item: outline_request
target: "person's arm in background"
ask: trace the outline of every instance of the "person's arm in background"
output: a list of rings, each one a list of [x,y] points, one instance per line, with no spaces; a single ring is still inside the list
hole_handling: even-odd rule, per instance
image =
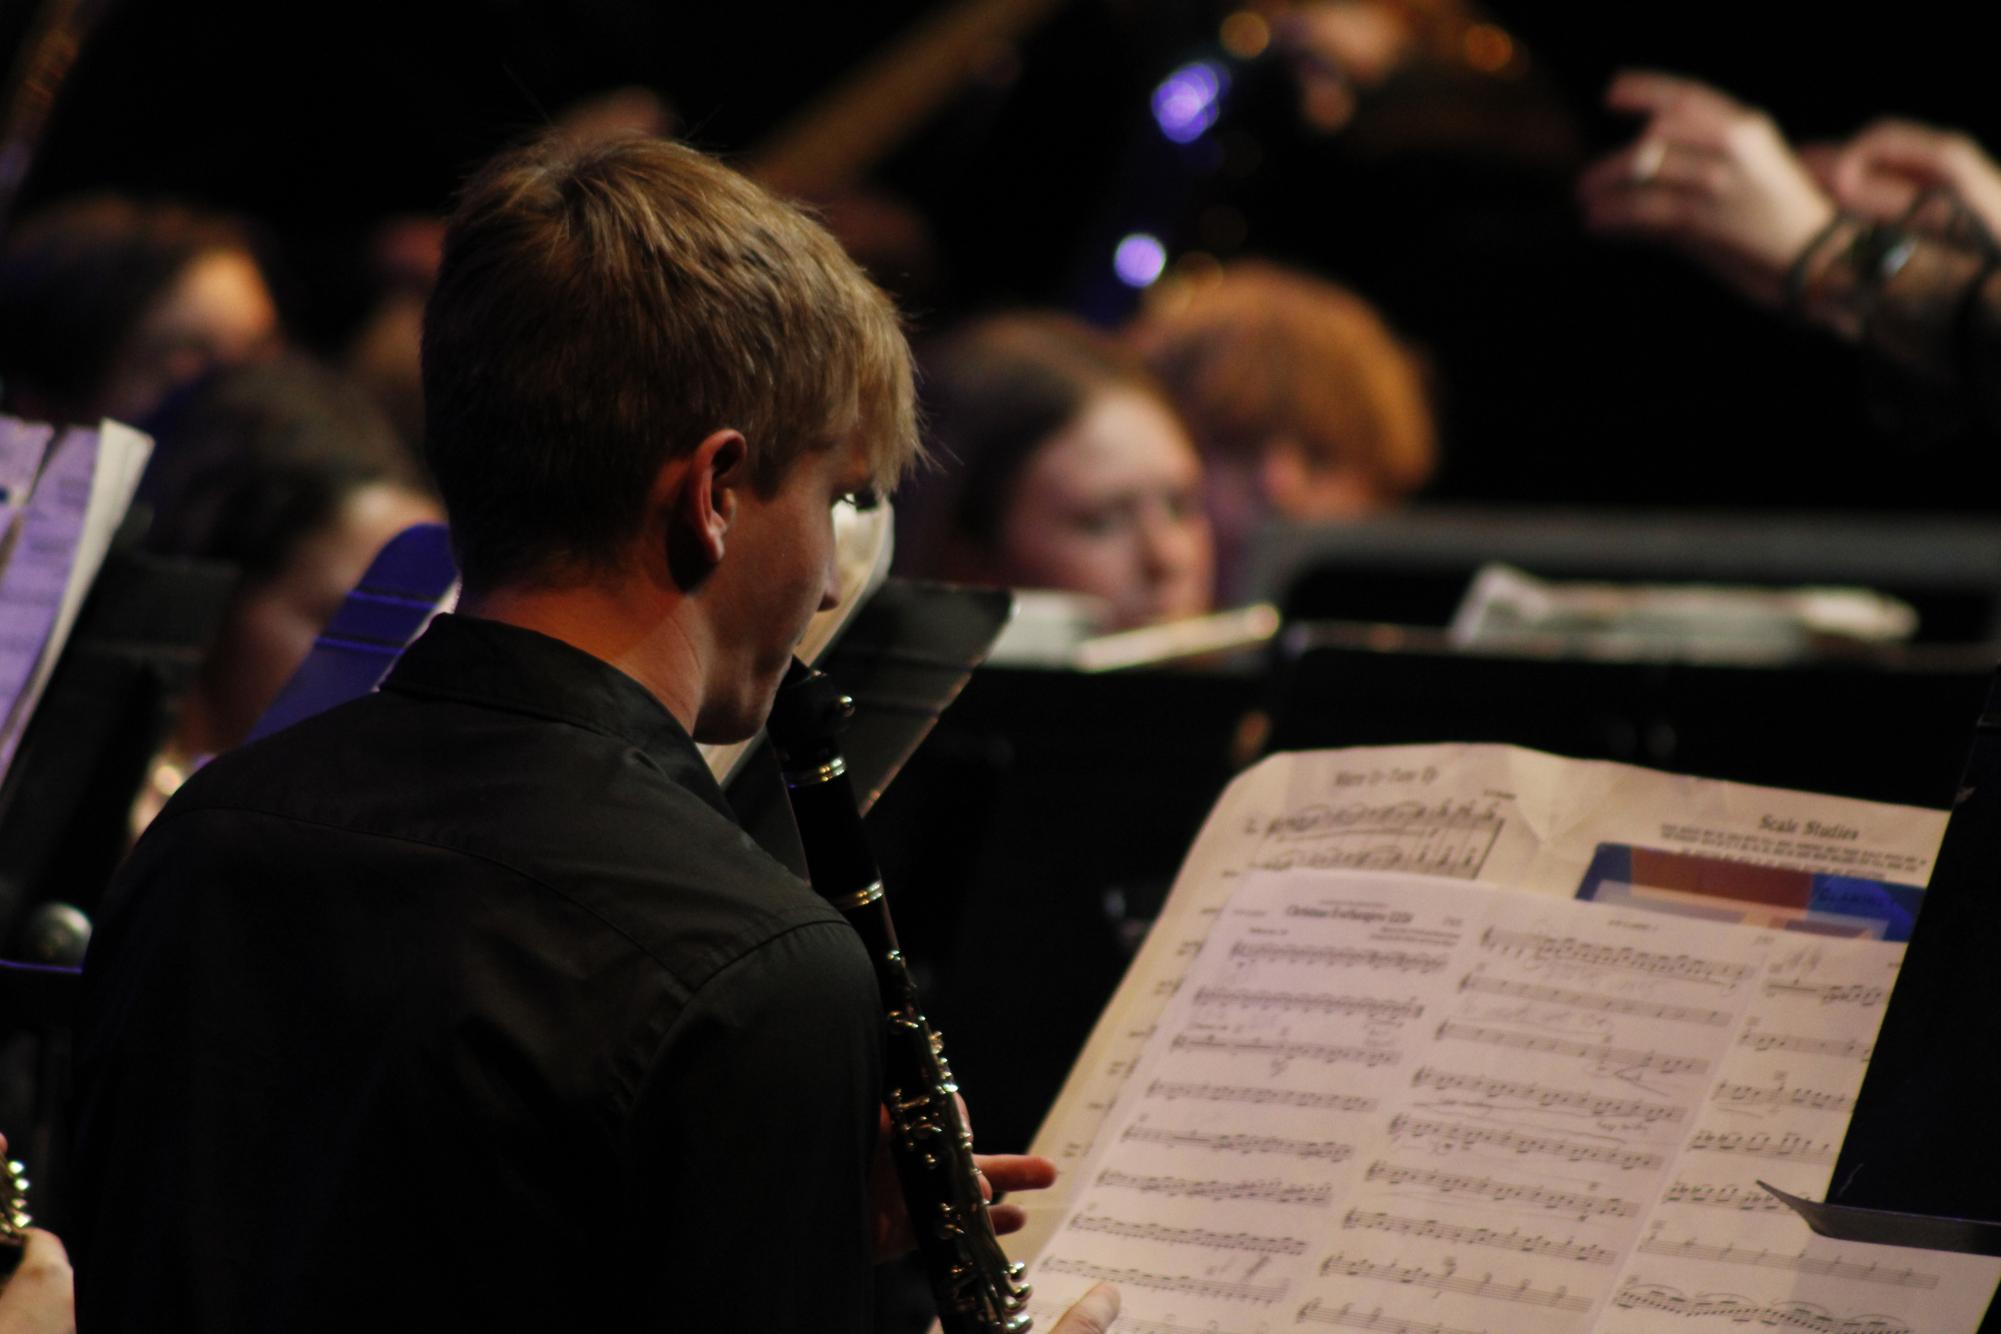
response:
[[[1587,169],[1578,186],[1587,225],[1598,231],[1660,241],[1681,249],[1752,301],[1788,312],[1855,344],[1942,392],[1958,390],[1989,424],[2001,423],[2001,275],[1997,275],[1990,220],[2001,221],[2001,172],[1969,139],[1901,122],[1882,122],[1838,148],[1798,154],[1768,116],[1696,81],[1655,73],[1627,72],[1613,80],[1607,105],[1644,118],[1636,140]]]

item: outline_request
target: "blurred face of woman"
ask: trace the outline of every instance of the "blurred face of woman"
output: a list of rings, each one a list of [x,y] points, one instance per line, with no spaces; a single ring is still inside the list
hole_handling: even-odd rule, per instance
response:
[[[314,641],[385,544],[409,525],[443,518],[435,502],[389,483],[370,483],[349,494],[326,524],[301,538],[284,565],[269,578],[238,592],[203,670],[199,693],[207,727],[200,746],[218,752],[239,744],[311,650]]]
[[[99,392],[99,413],[127,423],[144,422],[173,391],[218,368],[247,362],[274,351],[280,336],[278,313],[256,262],[240,251],[216,250],[197,257],[145,313],[116,353]]]
[[[1021,469],[1000,533],[1001,579],[1020,586],[1075,591],[1104,599],[1112,607],[1112,628],[1126,628],[1207,612],[1212,605],[1213,557],[1210,529],[1202,507],[1202,471],[1198,454],[1175,418],[1151,396],[1138,390],[1114,389],[1095,395],[1075,419],[1036,448]]]

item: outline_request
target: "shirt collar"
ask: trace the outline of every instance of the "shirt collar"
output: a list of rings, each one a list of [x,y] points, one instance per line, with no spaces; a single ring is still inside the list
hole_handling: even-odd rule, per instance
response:
[[[734,819],[725,797],[687,731],[654,695],[633,678],[603,660],[553,637],[501,622],[447,613],[438,615],[420,637],[405,650],[380,688],[407,695],[453,700],[563,722],[626,741],[636,747],[673,780]]]

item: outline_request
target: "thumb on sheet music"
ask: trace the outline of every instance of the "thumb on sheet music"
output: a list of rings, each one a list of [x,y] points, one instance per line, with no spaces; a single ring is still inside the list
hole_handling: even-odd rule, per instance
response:
[[[1101,1283],[1087,1292],[1062,1316],[1051,1330],[1051,1334],[1103,1334],[1110,1329],[1120,1309],[1120,1298],[1117,1290],[1113,1285]]]

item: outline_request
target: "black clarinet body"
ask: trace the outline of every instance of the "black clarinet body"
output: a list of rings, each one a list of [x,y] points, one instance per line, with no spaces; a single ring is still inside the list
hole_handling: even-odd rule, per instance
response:
[[[852,923],[874,963],[886,1019],[884,1104],[890,1121],[890,1149],[945,1334],[1026,1334],[1032,1323],[1025,1309],[1030,1292],[1019,1265],[1009,1261],[993,1230],[972,1158],[972,1141],[939,1036],[923,1015],[913,979],[899,946],[884,890],[839,747],[839,735],[853,709],[827,677],[795,661],[777,695],[767,729],[779,756],[813,887]]]

